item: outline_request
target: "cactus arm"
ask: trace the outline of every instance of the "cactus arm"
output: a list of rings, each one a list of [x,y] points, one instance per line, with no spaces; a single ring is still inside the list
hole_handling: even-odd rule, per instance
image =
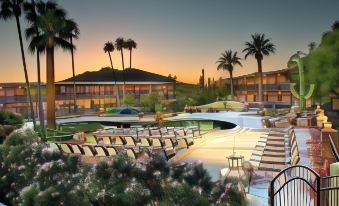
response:
[[[291,83],[290,85],[290,89],[292,94],[295,98],[300,99],[300,96],[296,90],[295,85],[296,87],[296,83]]]
[[[311,98],[311,96],[312,96],[315,89],[315,84],[310,84],[310,87],[308,92],[305,96],[304,98],[307,99]]]

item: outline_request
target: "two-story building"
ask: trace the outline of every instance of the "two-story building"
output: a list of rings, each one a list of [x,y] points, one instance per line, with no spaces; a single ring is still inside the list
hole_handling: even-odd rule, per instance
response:
[[[0,110],[9,110],[14,112],[19,113],[26,117],[27,117],[28,113],[29,104],[26,83],[22,82],[13,82],[9,83],[0,83]],[[30,85],[30,90],[32,98],[33,104],[33,109],[35,110],[35,114],[37,114],[38,108],[38,92],[37,88],[38,84],[35,82],[31,82]],[[45,90],[46,86],[44,83],[41,86],[41,91],[43,100],[45,100],[46,88]]]
[[[263,100],[266,102],[271,102],[283,105],[292,105],[296,100],[291,93],[290,88],[291,81],[290,78],[294,70],[292,69],[283,69],[274,71],[263,72]],[[233,79],[235,93],[235,97],[240,101],[257,102],[259,77],[257,72],[249,74],[235,77]],[[220,78],[217,82],[217,86],[223,86],[225,83],[229,82],[229,78],[223,79]]]
[[[104,68],[98,71],[88,71],[78,75],[73,79],[72,77],[56,83],[56,105],[62,107],[73,103],[74,88],[73,84],[75,79],[76,87],[76,95],[78,108],[79,107],[88,109],[96,107],[108,107],[117,106],[117,92],[119,92],[119,96],[122,102],[123,92],[123,87],[125,87],[125,95],[132,95],[137,102],[139,101],[141,95],[149,94],[155,92],[163,95],[165,99],[173,99],[175,96],[175,80],[171,78],[157,74],[138,69],[125,69],[125,73],[120,70],[113,70],[110,68]]]
[[[97,71],[88,71],[76,76],[55,83],[56,91],[56,107],[57,109],[73,107],[74,91],[74,80],[76,85],[76,91],[77,107],[85,109],[90,109],[102,107],[112,107],[117,106],[117,90],[119,93],[119,99],[123,102],[123,88],[125,84],[125,95],[132,95],[137,102],[139,101],[141,96],[155,92],[163,95],[165,99],[171,99],[175,98],[175,80],[171,78],[157,74],[138,69],[125,69],[125,73],[120,70],[113,70],[110,68],[104,68]],[[10,110],[14,112],[19,113],[26,117],[28,116],[29,106],[27,95],[27,88],[25,83],[0,83],[0,109]],[[35,113],[37,116],[38,106],[37,83],[31,83],[30,88]],[[46,109],[45,97],[46,93],[46,84],[44,83],[41,87],[44,108]]]

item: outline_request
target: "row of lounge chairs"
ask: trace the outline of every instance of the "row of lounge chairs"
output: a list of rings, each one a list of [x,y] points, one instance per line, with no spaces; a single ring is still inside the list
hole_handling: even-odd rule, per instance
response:
[[[79,144],[75,143],[55,143],[59,150],[68,154],[72,153],[92,157],[111,157],[123,152],[133,159],[137,159],[141,154],[144,155],[145,153],[149,156],[156,155],[160,155],[168,160],[175,156],[176,152],[176,149],[187,148],[194,144],[194,139],[199,136],[196,133],[197,129],[192,127],[188,128],[164,127],[159,128],[153,127],[155,128],[139,128],[117,129],[102,131],[87,135],[87,139],[91,136],[95,141],[95,143],[83,143]]]
[[[144,136],[157,136],[159,137],[171,135],[178,136],[187,136],[195,138],[201,137],[199,127],[195,126],[191,126],[193,127],[142,127],[122,128],[116,128],[109,130],[104,131],[106,133],[110,133],[116,135],[131,135],[135,137]],[[101,131],[97,132],[99,133],[103,131]]]
[[[75,154],[82,155],[88,157],[113,157],[120,153],[126,153],[128,157],[134,159],[138,159],[141,155],[145,155],[149,156],[156,155],[161,156],[168,160],[174,157],[176,153],[175,152],[174,148],[159,148],[137,147],[129,147],[98,145],[81,144],[71,143],[55,143],[59,150],[67,154]]]
[[[270,130],[266,136],[261,137],[256,146],[255,150],[252,154],[250,161],[254,166],[258,168],[258,170],[273,171],[277,172],[285,168],[289,165],[295,165],[299,162],[300,158],[295,133],[293,128],[289,128],[287,131],[275,130]]]

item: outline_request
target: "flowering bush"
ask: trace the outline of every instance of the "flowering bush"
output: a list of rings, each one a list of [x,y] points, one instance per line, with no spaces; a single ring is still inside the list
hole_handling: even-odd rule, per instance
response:
[[[223,182],[213,183],[208,173],[201,164],[170,164],[160,159],[152,159],[148,162],[137,162],[130,159],[125,155],[119,155],[114,160],[102,162],[95,165],[82,165],[78,155],[65,155],[56,150],[50,148],[45,144],[41,143],[39,137],[31,130],[13,132],[0,148],[0,202],[10,205],[76,205],[184,205],[209,205],[213,204],[246,205],[245,196],[236,184],[231,182]]]

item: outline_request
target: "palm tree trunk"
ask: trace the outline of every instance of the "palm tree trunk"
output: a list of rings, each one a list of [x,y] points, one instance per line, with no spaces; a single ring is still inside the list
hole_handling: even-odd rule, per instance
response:
[[[123,88],[123,100],[125,96],[125,73],[124,62],[123,49],[121,49],[122,64],[123,70],[123,83],[124,81]]]
[[[231,96],[233,100],[234,94],[233,79],[233,71],[231,70],[229,70],[230,76],[230,80],[231,92]]]
[[[53,40],[53,38],[49,38],[48,41],[48,45],[46,49],[46,57],[47,85],[47,127],[51,129],[55,129],[56,128],[55,117],[55,97],[54,70],[54,47],[49,45],[54,45]]]
[[[132,57],[132,49],[130,49],[130,64],[129,68],[131,69],[131,65]]]
[[[113,65],[113,64],[110,52],[108,52],[109,57],[111,65],[113,72],[115,84],[115,88],[116,92],[115,90],[116,96],[117,106],[120,106],[119,91],[119,89],[117,85],[117,80]]]
[[[41,77],[40,60],[39,53],[37,50],[37,70],[38,88],[38,92],[39,110],[40,124],[43,138],[44,137],[46,137],[45,130],[45,119],[44,115],[43,104],[41,92]]]
[[[32,100],[30,90],[30,86],[29,81],[26,64],[25,56],[23,46],[23,44],[21,32],[21,28],[19,18],[17,15],[15,16],[17,28],[18,32],[20,45],[21,53],[23,64],[25,78],[27,90],[27,93],[29,101],[29,105],[31,112],[31,116],[33,123],[34,129],[36,128],[36,124],[34,112]]]
[[[258,97],[257,101],[262,102],[263,100],[263,89],[262,91],[263,81],[262,66],[262,60],[258,59],[257,58],[258,68],[258,75],[259,79],[258,90]]]
[[[76,88],[75,74],[74,59],[74,52],[72,47],[71,50],[71,54],[72,62],[72,66],[73,82],[73,99],[74,113],[78,112],[77,111],[77,103]],[[70,42],[73,47],[72,36],[70,36],[70,37]]]

